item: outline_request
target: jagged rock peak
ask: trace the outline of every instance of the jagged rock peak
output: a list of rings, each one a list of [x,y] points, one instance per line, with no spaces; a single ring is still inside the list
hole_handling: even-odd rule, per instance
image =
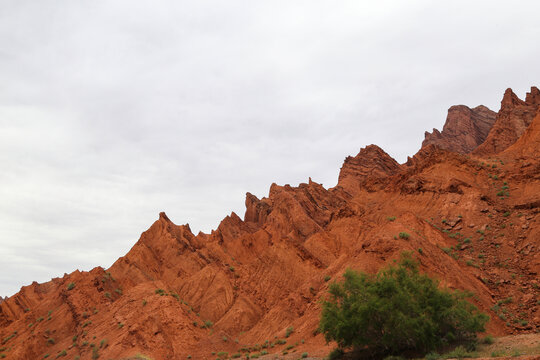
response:
[[[171,221],[168,217],[165,212],[160,212],[159,215],[159,219],[162,220],[163,220],[167,222],[171,222]]]
[[[525,102],[518,97],[513,91],[511,88],[507,88],[505,92],[501,101],[501,109],[505,109],[510,107],[514,107],[517,105],[525,105]]]
[[[535,116],[537,111],[540,107],[540,91],[535,87],[531,87],[531,91],[527,93],[525,101],[521,100],[510,88],[505,91],[501,104],[501,108],[498,114],[495,122],[486,139],[478,148],[474,150],[474,154],[485,156],[500,153],[516,142],[530,124]]]
[[[526,94],[526,97],[525,102],[528,104],[532,104],[532,105],[536,104],[536,105],[540,104],[540,91],[537,87],[533,86],[531,87],[531,91]]]
[[[363,182],[369,178],[376,179],[387,177],[394,174],[399,171],[400,167],[399,163],[378,146],[374,145],[369,145],[359,151],[360,152],[354,157],[348,156],[345,160],[339,174],[338,185],[347,188],[353,183],[357,184]]]
[[[460,153],[469,153],[475,149],[484,142],[489,132],[496,120],[496,113],[485,106],[481,105],[471,109],[464,105],[457,105],[449,108],[447,118],[441,133],[435,128],[432,133],[425,132],[425,138],[422,144],[422,149],[430,145],[434,145],[441,148]]]
[[[263,200],[259,200],[256,196],[248,192],[247,192],[245,201],[246,211],[244,217],[244,222],[250,222],[257,223],[260,225],[262,225],[270,211],[270,206],[267,202]]]

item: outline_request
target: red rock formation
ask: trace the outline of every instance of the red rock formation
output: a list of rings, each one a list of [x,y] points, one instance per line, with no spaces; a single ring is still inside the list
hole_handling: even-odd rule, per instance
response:
[[[501,108],[497,116],[497,119],[484,143],[473,152],[478,155],[485,156],[499,153],[513,144],[523,133],[530,124],[540,106],[540,92],[538,88],[532,87],[530,93],[527,93],[525,101],[520,100],[517,96],[511,89],[507,89],[501,102]]]
[[[538,154],[540,119],[538,115],[516,143],[495,157],[467,156],[432,145],[425,146],[402,167],[377,146],[369,146],[344,161],[336,188],[328,189],[313,181],[295,187],[272,184],[268,196],[261,199],[247,193],[244,219],[231,212],[212,233],[194,235],[188,225],[175,225],[163,212],[127,254],[119,259],[107,270],[96,268],[89,272],[77,271],[43,284],[32,283],[0,304],[0,353],[12,359],[62,358],[63,350],[68,357],[119,359],[144,354],[154,359],[215,359],[217,352],[237,353],[246,348],[283,338],[288,327],[295,327],[286,343],[265,347],[270,353],[281,354],[287,345],[297,343],[297,354],[306,351],[316,358],[325,356],[330,348],[316,331],[320,312],[319,300],[328,292],[328,277],[337,280],[347,267],[373,272],[397,258],[403,250],[415,253],[424,271],[441,280],[441,285],[476,292],[475,303],[492,316],[487,330],[492,334],[533,333],[540,330],[539,304],[540,238],[540,162]],[[502,321],[493,304],[513,295],[513,302],[499,305],[500,309],[528,320],[527,324]],[[511,117],[519,116],[515,109],[539,101],[536,92],[532,92],[524,103],[508,95],[504,105],[513,108]],[[410,233],[408,240],[397,236],[400,232]]]
[[[351,193],[355,193],[359,190],[361,186],[366,184],[366,179],[375,180],[383,180],[398,172],[400,168],[399,164],[383,150],[379,147],[375,145],[370,145],[361,149],[359,153],[354,157],[348,156],[345,160],[341,168],[338,179],[338,186]]]
[[[432,133],[425,132],[425,137],[421,147],[425,147],[432,144],[438,147],[463,154],[471,152],[484,142],[496,119],[496,113],[484,106],[479,106],[472,109],[463,105],[452,106],[449,110],[446,121],[442,133],[434,128]]]

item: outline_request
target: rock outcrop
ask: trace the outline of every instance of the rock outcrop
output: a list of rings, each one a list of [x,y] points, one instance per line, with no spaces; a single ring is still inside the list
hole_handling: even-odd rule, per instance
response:
[[[297,186],[271,184],[268,196],[260,198],[247,193],[244,219],[232,212],[209,234],[194,234],[188,225],[176,225],[163,212],[125,256],[121,257],[108,269],[98,267],[88,272],[76,271],[42,284],[32,283],[0,304],[0,353],[9,359],[80,358],[128,359],[146,356],[155,359],[215,359],[220,352],[232,354],[265,350],[280,357],[293,343],[297,354],[307,351],[315,359],[324,357],[331,348],[317,331],[320,312],[320,301],[327,293],[330,279],[339,280],[347,267],[372,273],[399,257],[404,250],[414,253],[423,271],[440,280],[441,286],[475,292],[474,303],[492,316],[487,331],[494,335],[538,332],[540,328],[540,284],[538,278],[540,270],[540,112],[531,115],[532,108],[540,102],[538,92],[534,89],[523,102],[507,91],[497,122],[507,119],[513,126],[503,128],[501,142],[492,128],[488,138],[499,150],[501,144],[510,142],[517,126],[527,126],[519,139],[499,153],[485,157],[468,152],[477,138],[457,129],[450,120],[444,142],[453,138],[458,145],[444,148],[444,143],[426,145],[404,165],[400,165],[379,147],[371,145],[344,161],[336,188],[327,189],[312,180]],[[455,121],[475,127],[478,122],[471,113],[470,117],[465,109],[456,109],[466,119]],[[516,321],[508,322],[502,318],[512,315]],[[512,302],[504,301],[510,294],[514,297]]]
[[[540,90],[536,87],[532,87],[530,92],[527,93],[525,101],[519,99],[512,89],[507,89],[501,102],[501,107],[497,117],[496,121],[486,139],[474,152],[477,155],[484,156],[493,155],[499,153],[515,143],[525,130],[531,123],[537,112],[540,106]]]
[[[390,176],[395,174],[400,170],[400,166],[394,159],[378,146],[374,145],[370,145],[361,149],[359,153],[354,157],[348,156],[345,160],[341,168],[338,179],[338,186],[351,193],[356,193],[362,185],[365,185],[367,180],[373,181],[386,179]]]
[[[448,150],[464,154],[469,153],[475,149],[484,142],[496,119],[496,113],[485,106],[478,106],[472,109],[463,105],[459,105],[450,107],[442,132],[434,128],[432,133],[425,132],[425,138],[422,143],[422,147],[433,145]]]

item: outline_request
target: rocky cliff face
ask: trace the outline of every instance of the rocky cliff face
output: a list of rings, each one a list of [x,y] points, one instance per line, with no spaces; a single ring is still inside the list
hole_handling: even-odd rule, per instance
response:
[[[446,121],[441,133],[435,128],[432,133],[425,132],[425,138],[422,144],[422,148],[430,145],[434,145],[438,147],[463,154],[471,152],[484,142],[496,119],[496,113],[484,106],[478,106],[472,109],[463,105],[453,106],[449,109]]]
[[[525,101],[521,100],[517,96],[511,89],[507,89],[501,102],[501,107],[496,120],[485,141],[475,150],[475,154],[485,156],[499,153],[515,143],[524,132],[526,128],[530,125],[540,106],[540,90],[536,87],[532,87],[530,92],[527,93]]]
[[[344,161],[336,188],[328,189],[311,180],[296,187],[272,184],[267,197],[260,198],[247,193],[244,219],[231,212],[211,234],[193,234],[189,225],[175,225],[163,212],[130,250],[107,270],[98,267],[89,272],[77,271],[43,284],[33,283],[0,304],[0,352],[10,359],[37,359],[62,357],[88,359],[129,359],[141,353],[154,359],[215,359],[218,352],[259,354],[262,350],[279,355],[289,346],[318,358],[325,356],[331,348],[317,332],[321,297],[325,296],[330,282],[339,279],[347,267],[373,273],[398,257],[402,251],[412,251],[418,259],[422,270],[440,279],[443,286],[476,292],[475,303],[492,316],[487,331],[492,334],[532,333],[540,330],[539,280],[540,264],[540,162],[538,154],[540,114],[522,122],[531,124],[514,144],[495,156],[462,155],[464,140],[455,152],[432,144],[424,147],[404,165],[400,165],[381,149],[372,145]],[[512,117],[518,117],[517,107],[530,107],[537,97],[533,92],[524,103],[504,95]],[[514,302],[493,306],[511,294]],[[529,118],[529,108],[522,108],[524,118]],[[399,238],[400,231],[410,234],[408,239]],[[286,338],[289,326],[295,330]]]
[[[400,168],[399,164],[383,150],[379,147],[375,145],[370,145],[361,149],[359,153],[354,157],[348,156],[345,160],[341,168],[338,179],[338,187],[342,188],[351,193],[357,193],[360,188],[366,185],[367,181],[379,180],[383,181],[392,175],[398,172]]]

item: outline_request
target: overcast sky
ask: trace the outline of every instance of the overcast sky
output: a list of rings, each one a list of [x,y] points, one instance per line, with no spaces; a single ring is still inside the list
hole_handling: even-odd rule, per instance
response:
[[[419,149],[425,130],[443,126],[447,110],[452,104],[485,105],[497,111],[504,89],[511,86],[521,98],[532,85],[540,85],[540,34],[540,2],[535,1],[254,1],[198,1],[0,0],[0,259],[0,295],[11,295],[34,280],[42,282],[76,269],[87,270],[99,265],[106,267],[126,253],[163,210],[177,224],[189,223],[194,232],[212,230],[231,210],[243,217],[246,191],[265,197],[272,182],[295,185],[310,178],[328,187],[334,187],[343,158],[374,142],[402,163]]]

